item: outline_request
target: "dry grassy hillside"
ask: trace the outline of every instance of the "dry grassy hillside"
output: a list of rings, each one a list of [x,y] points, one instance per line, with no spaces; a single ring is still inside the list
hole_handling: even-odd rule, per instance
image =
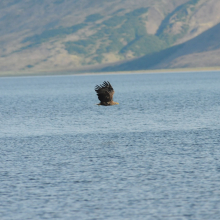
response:
[[[219,67],[220,59],[220,23],[215,26],[204,32],[198,36],[186,42],[166,49],[155,53],[149,54],[140,58],[120,64],[111,65],[102,69],[102,71],[118,71],[139,70],[154,69],[158,69],[187,68],[210,67]]]
[[[16,71],[69,70],[79,68],[83,66],[104,64],[126,60],[161,51],[174,45],[185,42],[197,36],[220,22],[220,1],[216,0],[140,0],[133,1],[125,0],[96,0],[92,1],[88,0],[53,0],[49,1],[41,0],[2,0],[0,3],[0,71]],[[167,66],[161,63],[158,67]]]

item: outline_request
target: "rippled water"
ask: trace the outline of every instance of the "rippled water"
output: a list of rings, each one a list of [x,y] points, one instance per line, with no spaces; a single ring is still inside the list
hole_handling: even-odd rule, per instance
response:
[[[220,219],[220,72],[215,72],[201,73],[176,73],[154,74],[71,76],[28,77],[0,78],[0,219],[100,219],[209,219]],[[100,84],[105,80],[109,80],[115,89],[114,100],[121,104],[114,106],[106,107],[94,105],[98,102],[94,89],[96,84]]]

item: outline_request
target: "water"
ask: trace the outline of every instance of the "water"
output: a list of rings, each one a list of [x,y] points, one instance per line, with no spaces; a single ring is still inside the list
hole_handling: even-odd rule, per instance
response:
[[[0,220],[33,219],[104,219],[194,219],[220,219],[220,72],[215,72],[199,73],[176,73],[154,74],[75,76],[65,76],[0,78]],[[94,105],[99,102],[94,90],[95,84],[100,84],[105,80],[109,80],[115,90],[114,100],[121,104],[108,107]]]

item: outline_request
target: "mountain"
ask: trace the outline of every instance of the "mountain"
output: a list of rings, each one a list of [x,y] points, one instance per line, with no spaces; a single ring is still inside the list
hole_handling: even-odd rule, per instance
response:
[[[214,50],[216,43],[213,39],[218,37],[209,37],[210,48],[205,47],[206,37],[211,36],[218,36],[218,24],[220,20],[219,12],[220,8],[220,1],[216,0],[138,0],[134,1],[126,0],[52,0],[48,1],[44,0],[0,0],[0,71],[30,71],[35,72],[42,71],[71,70],[83,68],[89,69],[95,65],[108,65],[108,63],[120,62],[124,62],[121,66],[112,64],[105,70],[116,69],[165,68],[173,68],[185,66],[198,66],[204,65],[209,66],[216,66],[218,61],[216,58],[208,60],[204,57],[214,57],[218,50]],[[204,40],[202,44],[195,42]],[[203,56],[203,61],[201,65],[199,63]],[[145,64],[151,61],[151,64]]]
[[[100,70],[104,71],[124,71],[135,70],[158,69],[186,68],[205,67],[215,67],[219,66],[220,60],[220,23],[213,27],[209,29],[198,36],[184,43],[173,46],[158,52],[152,53],[120,64],[110,65]]]

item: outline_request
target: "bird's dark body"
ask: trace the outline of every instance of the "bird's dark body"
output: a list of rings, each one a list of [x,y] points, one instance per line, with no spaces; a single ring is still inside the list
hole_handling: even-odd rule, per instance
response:
[[[97,94],[98,98],[100,101],[100,103],[98,105],[108,106],[120,104],[118,103],[113,101],[114,90],[110,83],[108,81],[104,81],[102,85],[97,85],[95,88],[95,90]]]

